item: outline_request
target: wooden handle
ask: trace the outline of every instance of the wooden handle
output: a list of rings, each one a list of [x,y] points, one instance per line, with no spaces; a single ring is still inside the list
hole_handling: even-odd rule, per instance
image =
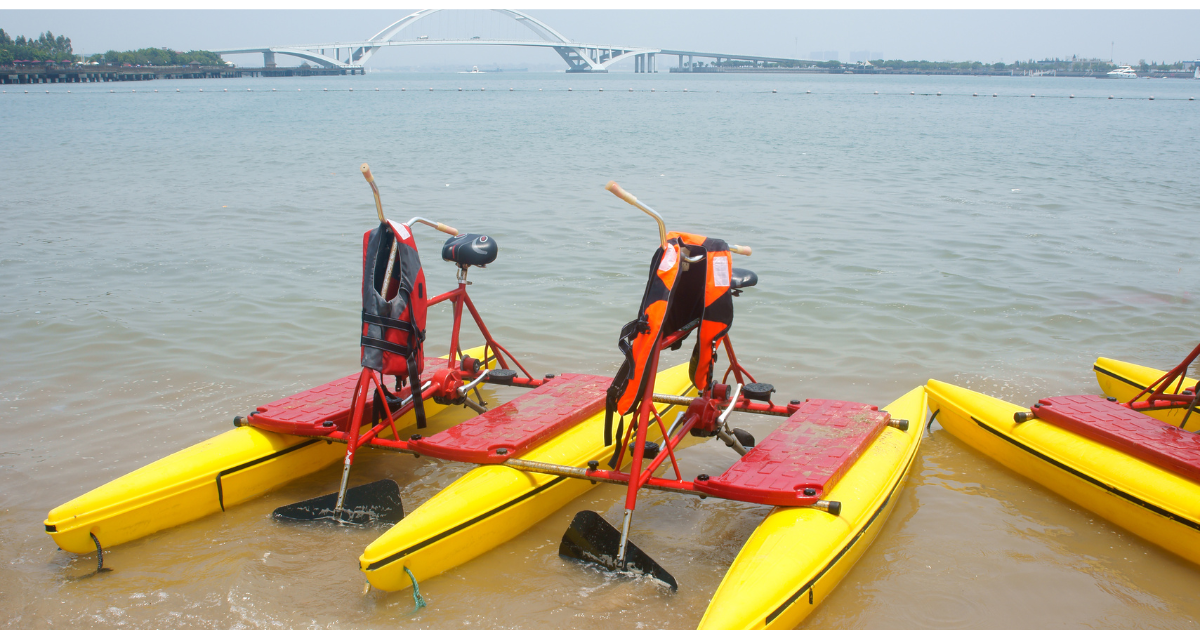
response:
[[[646,213],[656,221],[658,227],[661,247],[665,250],[667,247],[667,235],[665,223],[660,215],[652,209],[638,201],[637,198],[623,189],[614,181],[610,181],[606,184],[605,189],[613,193],[614,195]]]
[[[374,197],[376,205],[378,218],[381,223],[387,223],[383,212],[380,194],[369,167],[367,163],[363,163],[360,168],[364,177],[371,187]]]
[[[734,253],[750,257],[752,253],[752,248],[748,246],[730,245],[729,250]]]
[[[609,181],[604,188],[631,205],[637,206],[637,198],[623,189],[616,181]]]
[[[435,227],[439,231],[446,233],[452,236],[455,236],[459,235],[459,231],[455,228],[442,223],[438,222]]]
[[[398,261],[397,253],[398,247],[398,242],[394,237],[389,253],[389,258],[383,282],[383,287],[380,293],[384,300],[388,300],[387,292],[388,293],[395,266]]]

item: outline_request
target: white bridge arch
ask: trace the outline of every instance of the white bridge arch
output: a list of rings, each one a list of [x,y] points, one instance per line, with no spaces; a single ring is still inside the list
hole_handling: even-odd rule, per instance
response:
[[[443,9],[424,9],[411,14],[391,24],[367,40],[293,46],[281,46],[215,50],[219,54],[234,54],[261,53],[264,57],[264,67],[275,67],[275,54],[281,54],[301,58],[329,68],[340,68],[354,73],[361,72],[364,64],[383,47],[400,46],[463,45],[542,47],[554,49],[569,66],[568,72],[607,72],[610,66],[631,57],[635,57],[637,72],[654,72],[655,56],[661,49],[583,43],[573,42],[545,23],[523,12],[509,9],[493,10],[528,28],[538,39],[525,40],[469,39],[447,39],[433,40],[425,38],[399,40],[395,39],[401,32]],[[331,49],[334,55],[326,54]]]

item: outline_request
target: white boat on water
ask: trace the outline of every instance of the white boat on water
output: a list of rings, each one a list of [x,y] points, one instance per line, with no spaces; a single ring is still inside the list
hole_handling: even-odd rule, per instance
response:
[[[484,74],[484,72],[480,71],[477,66],[473,66],[471,71],[461,71],[458,73],[463,74]]]
[[[1107,73],[1106,77],[1116,79],[1134,79],[1139,78],[1131,66],[1124,65]]]

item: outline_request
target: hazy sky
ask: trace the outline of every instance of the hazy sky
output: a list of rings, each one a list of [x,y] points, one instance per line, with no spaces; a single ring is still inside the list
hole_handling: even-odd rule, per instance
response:
[[[941,60],[1007,61],[1071,56],[1108,58],[1114,41],[1116,61],[1200,59],[1200,11],[1021,11],[749,10],[744,11],[628,10],[597,11],[533,10],[528,12],[575,41],[774,56],[808,58],[813,51],[837,51],[844,61],[851,51],[868,50],[890,58]],[[0,10],[0,27],[12,34],[33,35],[46,29],[71,37],[76,51],[90,53],[152,46],[191,49],[298,44],[366,39],[413,9],[390,10],[288,11],[190,11]],[[431,63],[566,65],[549,49],[442,47],[418,51],[408,48],[385,49],[371,61],[380,68]],[[465,24],[491,12],[455,11],[453,19]],[[234,61],[255,66],[254,58],[242,57]]]

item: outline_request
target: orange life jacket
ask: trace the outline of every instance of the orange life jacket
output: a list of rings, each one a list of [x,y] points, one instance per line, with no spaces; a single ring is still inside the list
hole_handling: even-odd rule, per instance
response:
[[[612,414],[623,416],[616,433],[619,441],[624,431],[623,415],[635,410],[645,395],[654,357],[663,338],[685,328],[691,322],[699,320],[695,328],[698,332],[689,370],[690,377],[697,390],[703,392],[711,386],[717,346],[727,334],[733,319],[733,307],[730,286],[732,267],[731,255],[726,241],[687,233],[671,232],[667,234],[667,249],[659,248],[652,259],[650,274],[637,318],[622,327],[617,346],[626,357],[609,388],[606,403],[605,445],[612,445]],[[688,263],[684,259],[704,255],[700,261]]]

